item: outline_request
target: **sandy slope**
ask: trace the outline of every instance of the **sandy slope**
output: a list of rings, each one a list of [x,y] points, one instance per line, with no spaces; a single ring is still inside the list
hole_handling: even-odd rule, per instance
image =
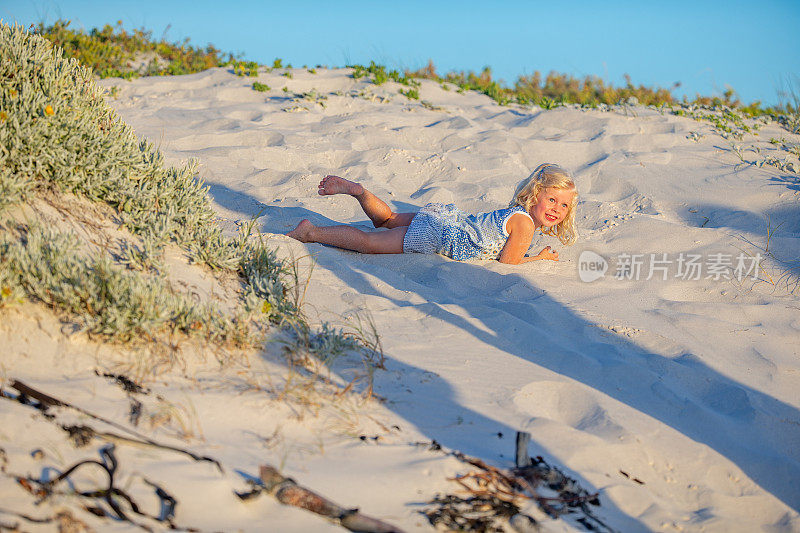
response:
[[[267,239],[285,255],[312,256],[315,264],[305,302],[311,315],[327,321],[369,312],[379,330],[389,367],[375,378],[387,404],[354,407],[349,422],[340,414],[287,423],[282,446],[263,447],[263,438],[280,425],[262,412],[269,403],[252,391],[236,397],[236,372],[197,367],[192,378],[158,386],[180,391],[192,406],[209,448],[230,466],[253,473],[260,461],[278,463],[310,487],[409,529],[428,528],[412,504],[451,488],[445,478],[462,469],[455,461],[423,453],[407,443],[429,438],[502,466],[510,465],[516,429],[533,433],[532,452],[562,466],[603,499],[600,515],[618,530],[800,531],[800,320],[798,300],[782,275],[800,255],[800,209],[797,180],[776,171],[739,166],[727,143],[705,124],[643,108],[606,112],[559,108],[551,111],[501,107],[482,95],[445,90],[433,82],[423,82],[420,92],[426,106],[397,94],[397,84],[379,86],[350,78],[346,70],[261,74],[258,80],[274,88],[265,94],[251,90],[252,79],[218,69],[190,76],[106,82],[121,89],[111,103],[136,131],[158,143],[170,162],[197,157],[226,230],[255,216]],[[451,202],[468,211],[486,211],[506,205],[517,182],[546,160],[574,170],[581,195],[578,244],[566,249],[550,237],[537,237],[535,246],[557,245],[562,261],[521,266],[451,261],[439,256],[367,256],[317,245],[304,245],[282,236],[304,217],[318,224],[346,222],[369,226],[352,198],[316,196],[319,177],[332,172],[357,180],[402,212],[429,202]],[[228,491],[242,480],[229,473],[228,483],[203,481],[220,491],[219,512],[209,513],[200,503],[184,523],[227,529],[255,529],[258,515],[280,530],[323,530],[327,524],[263,500],[243,510]],[[714,254],[764,253],[768,217],[775,231],[764,267],[775,285],[759,280],[675,278],[678,254],[701,254],[705,263]],[[578,278],[578,256],[585,250],[597,251],[612,262],[605,278],[588,284]],[[641,280],[614,280],[614,269],[623,254],[646,254]],[[658,274],[647,280],[649,254],[666,254],[671,263],[666,281]],[[748,141],[769,149],[770,136],[798,140],[772,124]],[[403,428],[384,432],[383,445],[366,444],[356,437],[379,426]],[[73,391],[71,373],[87,372],[89,366],[63,371],[61,391]],[[544,521],[549,531],[577,526],[570,521]],[[178,489],[190,490],[192,482],[178,473]],[[4,371],[20,375],[15,358]],[[703,134],[698,143],[686,137],[692,130]]]

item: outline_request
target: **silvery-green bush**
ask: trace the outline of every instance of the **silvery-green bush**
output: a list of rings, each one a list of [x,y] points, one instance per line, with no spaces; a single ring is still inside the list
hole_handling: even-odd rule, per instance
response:
[[[139,237],[122,243],[119,262],[130,270],[156,271],[164,269],[163,248],[170,241],[182,247],[191,258],[210,267],[238,272],[246,283],[240,307],[243,315],[280,322],[299,319],[299,312],[286,296],[283,264],[261,244],[249,242],[246,234],[237,239],[225,239],[217,222],[206,191],[192,163],[178,168],[164,166],[162,155],[127,126],[106,103],[90,71],[73,59],[67,59],[48,41],[17,26],[0,25],[0,211],[46,190],[68,192],[114,206],[124,227]],[[86,263],[75,250],[76,243],[57,234],[47,234],[51,242],[43,242],[40,230],[30,226],[21,230],[22,240],[5,238],[0,263],[0,307],[17,300],[24,294],[59,308],[82,321],[89,331],[122,340],[170,327],[187,332],[202,329],[209,338],[230,339],[241,326],[209,307],[198,310],[160,280],[113,265],[109,257]]]
[[[144,275],[113,264],[108,255],[88,257],[80,252],[80,243],[74,235],[58,232],[33,224],[25,226],[21,225],[0,239],[0,291],[5,291],[9,297],[22,291],[42,302],[69,315],[87,332],[121,342],[151,339],[162,333],[176,331],[221,343],[246,344],[250,341],[247,323],[250,317],[244,313],[234,317],[227,316],[212,304],[198,304],[188,295],[175,292],[163,278]]]
[[[239,256],[222,235],[207,196],[207,188],[197,179],[194,165],[190,164],[177,168],[164,166],[162,155],[149,143],[138,139],[133,130],[121,120],[105,101],[90,71],[73,59],[64,59],[61,50],[39,35],[29,33],[20,26],[3,24],[0,28],[0,209],[23,200],[38,190],[51,189],[75,193],[93,200],[105,202],[118,209],[124,225],[135,234],[146,235],[160,243],[173,241],[187,250],[195,259],[215,268],[237,268]]]

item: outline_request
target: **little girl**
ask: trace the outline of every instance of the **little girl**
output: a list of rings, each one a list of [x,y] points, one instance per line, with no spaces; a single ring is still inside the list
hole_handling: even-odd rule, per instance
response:
[[[543,259],[558,260],[558,252],[547,246],[533,257],[525,257],[536,230],[541,229],[542,233],[557,237],[565,246],[574,243],[577,237],[575,222],[575,207],[577,203],[577,191],[573,180],[567,171],[554,164],[541,164],[530,176],[519,185],[508,208],[475,215],[465,215],[452,204],[428,203],[417,213],[395,213],[383,202],[359,184],[333,175],[326,176],[318,186],[320,195],[347,194],[356,198],[374,226],[389,229],[381,232],[365,232],[350,226],[316,227],[308,220],[303,220],[287,235],[302,242],[316,242],[365,253],[439,253],[456,260],[478,259],[497,259],[500,263],[516,264]]]

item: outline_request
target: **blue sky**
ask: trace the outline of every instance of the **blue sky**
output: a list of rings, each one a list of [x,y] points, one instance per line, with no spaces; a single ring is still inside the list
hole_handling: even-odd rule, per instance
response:
[[[730,85],[745,102],[779,103],[778,91],[792,78],[800,89],[800,0],[631,2],[625,1],[522,2],[406,0],[397,2],[361,1],[288,1],[274,2],[161,0],[119,1],[1,0],[0,17],[7,22],[28,24],[65,18],[86,29],[121,20],[127,29],[144,27],[175,42],[189,36],[193,45],[212,44],[224,51],[242,52],[246,58],[269,64],[276,56],[295,66],[325,64],[333,66],[374,61],[394,67],[420,68],[431,58],[441,73],[451,70],[478,70],[490,65],[495,76],[512,85],[518,75],[555,70],[577,76],[596,75],[620,85],[626,72],[635,83],[670,88],[676,81],[682,84],[673,95],[719,94]]]

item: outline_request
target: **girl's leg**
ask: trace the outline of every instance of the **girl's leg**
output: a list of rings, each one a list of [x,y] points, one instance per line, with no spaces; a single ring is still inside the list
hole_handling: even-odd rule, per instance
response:
[[[330,245],[363,253],[378,254],[396,254],[403,253],[403,242],[407,227],[398,227],[387,231],[371,232],[365,232],[353,227],[344,225],[337,226],[319,227],[314,226],[309,220],[305,219],[291,232],[286,235],[302,242],[313,242]]]
[[[370,219],[375,227],[394,228],[408,226],[415,213],[394,213],[387,204],[359,184],[334,175],[328,175],[319,183],[319,195],[348,194],[358,200],[364,212]]]

